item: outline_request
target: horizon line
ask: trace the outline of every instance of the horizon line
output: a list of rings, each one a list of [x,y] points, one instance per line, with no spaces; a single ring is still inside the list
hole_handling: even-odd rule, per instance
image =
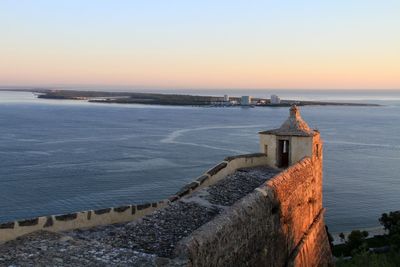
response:
[[[115,85],[93,84],[52,84],[44,85],[46,84],[34,85],[0,85],[0,90],[11,89],[18,89],[22,90],[37,89],[47,89],[68,90],[91,89],[91,90],[95,89],[99,90],[112,89],[146,90],[187,90],[192,91],[196,90],[213,91],[211,90],[219,91],[223,90],[234,91],[248,90],[255,91],[321,91],[375,91],[400,91],[400,88],[267,88],[249,87],[245,88],[235,87],[218,87],[214,88],[208,87],[172,87],[158,87],[134,85]]]

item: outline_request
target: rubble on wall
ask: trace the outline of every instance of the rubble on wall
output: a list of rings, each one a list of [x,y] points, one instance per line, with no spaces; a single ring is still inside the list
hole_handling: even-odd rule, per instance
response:
[[[183,239],[189,236],[197,229],[213,219],[225,209],[232,205],[279,172],[278,170],[267,167],[255,167],[257,168],[242,169],[211,186],[194,193],[173,203],[169,206],[143,218],[136,222],[126,223],[97,227],[85,230],[77,230],[61,233],[37,232],[0,245],[0,255],[6,255],[0,257],[0,265],[27,265],[32,264],[62,266],[82,266],[86,265],[101,266],[117,265],[122,266],[154,266],[169,262],[168,258],[174,258],[175,246]]]

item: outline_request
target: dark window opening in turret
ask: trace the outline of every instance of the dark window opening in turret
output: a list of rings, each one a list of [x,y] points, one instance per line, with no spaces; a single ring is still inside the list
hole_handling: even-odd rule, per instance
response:
[[[268,155],[268,145],[264,145],[264,153],[267,157]]]
[[[289,141],[287,140],[278,140],[277,162],[277,166],[280,168],[285,168],[289,166]]]

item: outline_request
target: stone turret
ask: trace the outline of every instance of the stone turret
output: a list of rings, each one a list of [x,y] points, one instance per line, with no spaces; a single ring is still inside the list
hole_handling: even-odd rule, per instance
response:
[[[309,157],[319,159],[322,157],[322,142],[318,131],[311,129],[305,121],[301,117],[299,109],[297,106],[293,105],[290,109],[290,114],[287,120],[282,124],[280,128],[266,131],[260,132],[260,146],[261,152],[267,154],[269,165],[280,168],[285,168],[299,161],[303,158],[308,156]]]

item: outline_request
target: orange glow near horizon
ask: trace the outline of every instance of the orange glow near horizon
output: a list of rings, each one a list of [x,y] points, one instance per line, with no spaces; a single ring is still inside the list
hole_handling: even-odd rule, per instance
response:
[[[92,85],[113,86],[129,86],[133,88],[204,89],[400,89],[400,35],[395,25],[400,25],[400,18],[395,10],[400,4],[394,0],[383,5],[371,0],[351,4],[346,1],[323,3],[311,0],[306,3],[266,3],[261,1],[250,5],[245,1],[208,2],[193,4],[161,3],[157,6],[127,2],[118,5],[105,2],[89,1],[85,3],[78,1],[65,1],[62,5],[46,0],[42,0],[40,4],[19,5],[13,1],[0,2],[0,86]],[[105,15],[111,18],[104,22]],[[72,10],[75,17],[71,21]]]
[[[321,62],[317,59],[310,61],[286,62],[263,59],[264,63],[235,60],[231,62],[215,61],[206,58],[201,61],[188,61],[176,58],[174,63],[170,60],[150,61],[130,59],[119,60],[118,58],[80,58],[80,60],[50,58],[46,59],[32,58],[16,59],[15,57],[8,60],[9,64],[0,66],[0,85],[24,85],[73,84],[92,85],[90,84],[163,88],[201,88],[205,89],[242,88],[260,89],[271,88],[294,89],[298,88],[311,89],[400,89],[400,69],[393,61],[375,60],[364,60],[360,62],[341,60]]]

